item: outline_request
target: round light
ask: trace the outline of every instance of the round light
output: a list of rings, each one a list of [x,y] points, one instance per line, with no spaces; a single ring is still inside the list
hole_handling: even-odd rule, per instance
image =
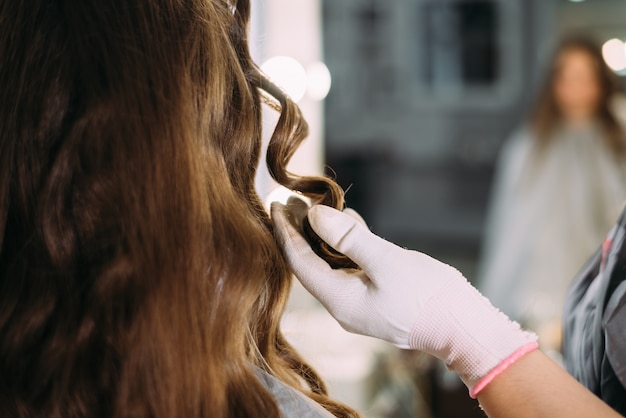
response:
[[[307,86],[307,75],[302,65],[296,60],[290,57],[284,56],[277,56],[267,60],[262,64],[261,69],[271,80],[284,90],[287,95],[294,101],[297,102],[304,96]]]
[[[326,65],[322,62],[316,62],[307,67],[307,94],[311,99],[319,101],[323,100],[327,95],[331,86],[331,75]]]
[[[612,70],[616,71],[620,71],[626,68],[626,47],[624,43],[618,39],[614,38],[607,41],[603,44],[602,51],[603,56],[606,63]]]
[[[286,205],[290,197],[295,197],[301,200],[310,205],[311,203],[310,199],[302,195],[290,190],[283,186],[277,186],[264,198],[264,202],[267,209],[269,210],[272,202],[277,202]]]

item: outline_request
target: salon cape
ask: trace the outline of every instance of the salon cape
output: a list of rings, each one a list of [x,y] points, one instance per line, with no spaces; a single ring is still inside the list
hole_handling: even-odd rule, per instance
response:
[[[499,158],[488,217],[481,262],[478,271],[477,283],[481,291],[497,307],[509,316],[536,331],[535,327],[548,322],[560,323],[565,295],[572,279],[600,244],[617,218],[626,200],[626,164],[617,160],[607,145],[598,126],[592,125],[582,129],[560,128],[544,150],[538,151],[535,147],[537,142],[528,128],[518,131],[505,144]]]
[[[325,409],[303,394],[288,386],[257,367],[255,372],[258,379],[261,383],[274,397],[278,405],[281,412],[281,418],[333,418],[334,416]]]
[[[605,240],[601,248],[583,269],[574,282],[568,294],[563,313],[564,323],[563,352],[565,365],[568,372],[610,406],[622,415],[626,415],[626,209]]]

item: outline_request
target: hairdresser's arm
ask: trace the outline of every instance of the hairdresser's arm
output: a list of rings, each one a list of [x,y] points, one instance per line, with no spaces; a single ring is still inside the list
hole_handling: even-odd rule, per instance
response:
[[[348,331],[383,339],[403,348],[420,350],[434,355],[459,375],[468,388],[471,396],[478,398],[488,415],[493,418],[534,417],[613,417],[617,415],[537,350],[536,335],[523,330],[496,309],[455,269],[419,252],[405,250],[374,235],[354,212],[343,213],[327,207],[315,206],[308,211],[308,220],[317,234],[335,249],[345,254],[360,266],[361,270],[333,269],[314,253],[301,234],[301,221],[308,207],[295,199],[288,206],[272,205],[272,216],[277,237],[283,247],[285,255],[299,280]]]
[[[614,411],[579,383],[540,351],[535,350],[520,359],[499,375],[477,396],[482,407],[490,418],[551,418],[556,417],[581,418],[585,417],[606,418],[616,418],[621,416]]]

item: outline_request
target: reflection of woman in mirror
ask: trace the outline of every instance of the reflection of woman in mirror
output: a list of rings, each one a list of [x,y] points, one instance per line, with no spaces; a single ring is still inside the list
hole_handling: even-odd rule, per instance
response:
[[[504,146],[497,169],[482,261],[478,279],[484,293],[503,311],[539,332],[546,347],[558,349],[560,334],[560,315],[567,287],[586,259],[591,256],[615,221],[626,198],[626,162],[624,131],[614,109],[618,85],[615,76],[603,61],[600,49],[594,42],[582,36],[563,40],[555,54],[545,82],[526,126],[515,134]]]

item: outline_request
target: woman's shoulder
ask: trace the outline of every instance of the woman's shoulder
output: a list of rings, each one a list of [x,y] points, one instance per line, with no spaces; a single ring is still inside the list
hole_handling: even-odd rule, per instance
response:
[[[534,143],[531,131],[527,126],[523,125],[515,129],[504,141],[501,146],[496,167],[500,177],[509,177],[513,181],[520,178],[521,174],[524,170],[531,155]]]
[[[526,154],[530,152],[535,142],[533,133],[529,126],[525,125],[521,125],[513,130],[509,136],[505,140],[502,146],[501,153],[506,156]]]

